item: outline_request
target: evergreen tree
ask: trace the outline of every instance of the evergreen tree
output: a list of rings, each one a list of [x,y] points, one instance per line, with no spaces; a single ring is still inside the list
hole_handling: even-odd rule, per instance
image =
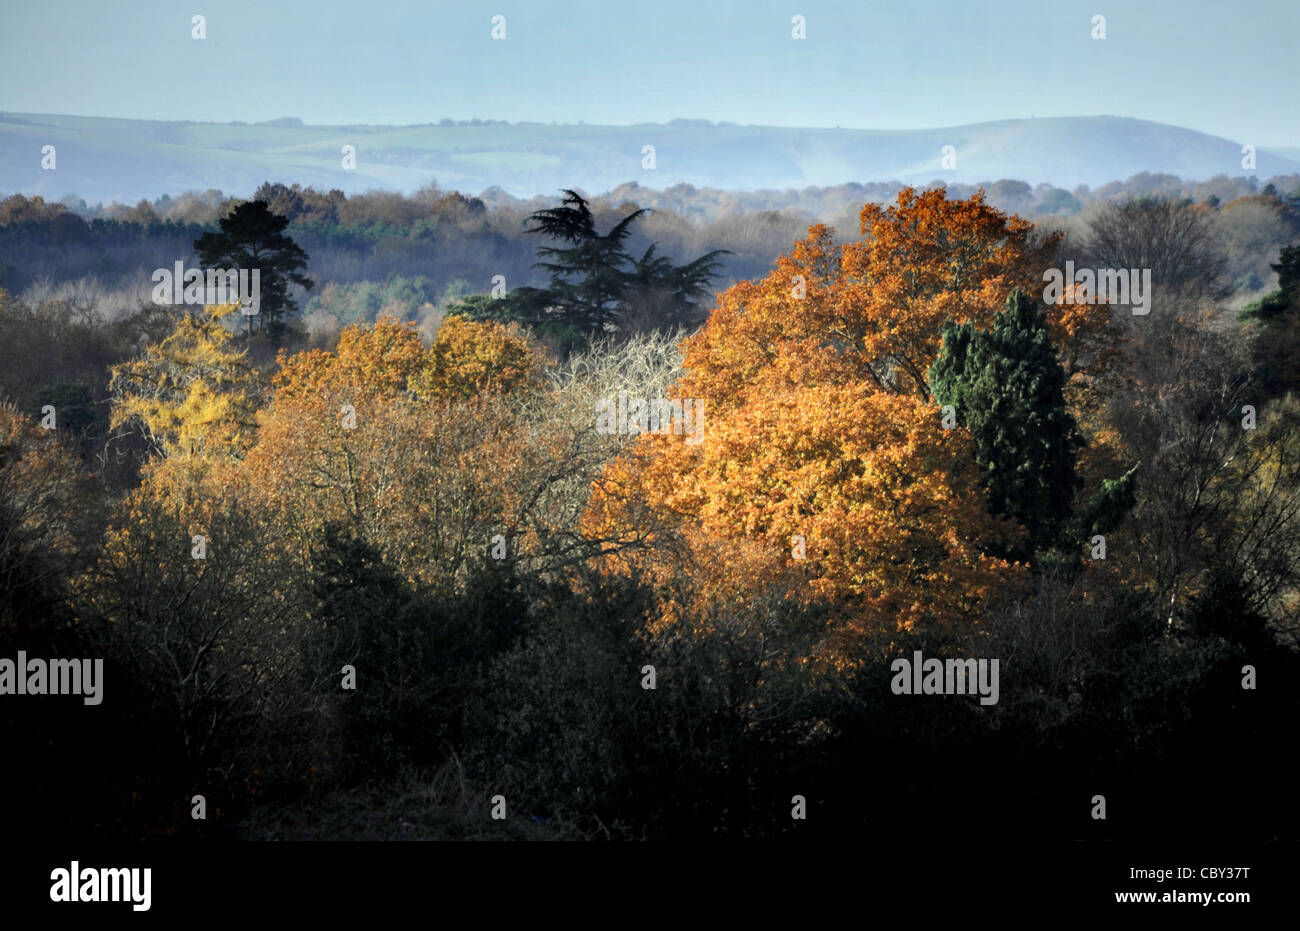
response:
[[[541,246],[537,251],[542,260],[535,265],[550,272],[549,302],[560,309],[564,318],[587,331],[602,332],[614,319],[614,310],[625,286],[623,267],[631,260],[624,247],[633,222],[648,212],[644,207],[629,214],[603,236],[596,231],[593,216],[585,199],[572,190],[565,190],[562,206],[535,212],[529,219],[532,224],[526,231],[547,236],[564,244],[560,246]]]
[[[625,301],[643,296],[660,304],[660,323],[664,325],[685,325],[691,322],[688,318],[698,302],[707,295],[710,281],[715,277],[720,266],[719,255],[728,254],[725,250],[714,250],[685,265],[675,266],[667,257],[656,255],[657,245],[651,244],[640,260],[632,260],[630,269],[625,273]]]
[[[715,250],[683,266],[675,266],[664,257],[656,257],[653,244],[638,262],[625,250],[632,223],[651,211],[642,207],[628,214],[606,234],[598,233],[588,202],[574,190],[565,190],[561,206],[532,213],[528,232],[544,235],[562,244],[538,247],[539,262],[535,265],[551,273],[548,289],[519,289],[510,298],[509,310],[514,319],[534,324],[543,313],[558,314],[562,322],[587,333],[600,333],[615,325],[630,294],[656,292],[670,304],[664,316],[673,317],[704,295],[725,250]]]
[[[991,512],[1018,520],[1028,531],[1027,545],[1011,555],[1027,557],[1054,544],[1070,511],[1076,485],[1075,454],[1080,444],[1074,420],[1067,410],[1063,392],[1065,377],[1049,335],[1047,321],[1036,301],[1018,289],[1009,296],[1005,310],[996,315],[991,331],[976,330],[971,323],[944,325],[942,350],[930,369],[929,380],[935,398],[940,405],[953,405],[958,423],[973,434]]]
[[[1288,246],[1281,250],[1278,263],[1269,266],[1278,274],[1279,289],[1243,307],[1239,318],[1250,323],[1255,332],[1252,348],[1253,375],[1267,399],[1279,397],[1300,385],[1300,315],[1296,311],[1300,304],[1300,246]]]
[[[220,220],[220,233],[204,233],[193,245],[201,265],[206,269],[259,269],[260,293],[259,315],[271,336],[276,339],[284,332],[288,318],[299,309],[287,292],[291,283],[310,290],[313,282],[302,274],[308,264],[308,255],[284,232],[289,220],[272,212],[265,201],[256,200],[241,204]]]
[[[1295,306],[1300,293],[1300,246],[1288,246],[1281,250],[1278,263],[1269,265],[1278,275],[1279,289],[1245,306],[1240,315],[1242,319],[1252,319],[1267,323],[1284,315]]]

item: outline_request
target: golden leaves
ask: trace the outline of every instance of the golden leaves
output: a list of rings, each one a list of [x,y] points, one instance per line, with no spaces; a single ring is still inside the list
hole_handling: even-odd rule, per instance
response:
[[[254,416],[261,394],[260,377],[246,362],[245,353],[234,349],[224,319],[238,309],[238,304],[207,307],[198,315],[178,315],[172,332],[159,343],[148,346],[142,357],[113,367],[111,386],[114,398],[110,424],[114,428],[136,424],[165,459],[177,456],[240,457],[252,439]]]
[[[837,661],[850,661],[856,633],[949,624],[972,618],[982,598],[1018,577],[1022,568],[985,555],[990,544],[1020,531],[989,516],[966,431],[941,429],[939,411],[929,401],[925,375],[940,347],[942,324],[949,319],[991,322],[1012,287],[1031,287],[1045,265],[1050,245],[1030,245],[1030,224],[987,207],[981,196],[950,202],[941,191],[905,191],[889,209],[867,204],[862,213],[864,240],[836,248],[827,228],[815,225],[763,281],[738,283],[721,296],[706,326],[683,344],[686,373],[675,395],[706,399],[711,415],[702,445],[691,446],[674,437],[643,438],[604,471],[582,526],[591,537],[607,541],[609,570],[641,574],[676,592],[675,572],[691,579],[697,599],[734,598],[780,580],[795,599],[817,599],[835,607],[840,619],[832,641]],[[673,595],[656,623],[687,619],[695,608]],[[806,542],[805,558],[795,557],[789,542],[797,534]]]

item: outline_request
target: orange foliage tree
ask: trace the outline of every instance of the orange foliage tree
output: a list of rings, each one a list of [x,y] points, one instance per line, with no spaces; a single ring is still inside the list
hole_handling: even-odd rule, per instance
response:
[[[685,373],[673,396],[704,401],[707,413],[703,443],[687,444],[681,436],[645,435],[598,481],[583,528],[607,543],[608,565],[662,580],[674,572],[716,571],[727,577],[704,582],[700,589],[737,597],[737,571],[746,572],[756,587],[775,574],[797,572],[804,582],[795,596],[828,600],[843,612],[827,644],[837,660],[853,662],[855,634],[953,624],[973,617],[984,597],[1017,578],[1022,568],[987,555],[993,544],[1018,535],[1021,528],[988,515],[966,430],[944,428],[924,377],[940,348],[943,322],[969,320],[987,328],[1013,288],[1037,293],[1056,246],[1056,235],[1034,243],[1031,224],[988,207],[981,194],[953,202],[943,191],[904,191],[889,209],[870,204],[861,211],[862,240],[835,247],[830,229],[818,225],[761,281],[738,283],[721,296],[705,328],[684,342]],[[1066,345],[1095,336],[1095,322],[1110,309],[1081,307],[1048,314],[1055,336]],[[734,564],[704,555],[700,549],[749,552]],[[764,571],[756,571],[753,547],[768,553]]]
[[[374,545],[411,580],[444,583],[487,554],[493,536],[513,537],[526,522],[518,514],[530,504],[533,447],[516,409],[518,400],[540,386],[541,358],[521,332],[497,323],[478,323],[450,316],[427,349],[412,325],[382,318],[372,326],[348,327],[334,352],[315,351],[280,357],[274,404],[261,413],[258,441],[246,460],[252,483],[265,498],[266,506],[298,541],[304,557],[320,539],[327,523],[343,524]],[[507,552],[516,552],[513,538]]]
[[[991,208],[979,192],[966,200],[948,200],[943,189],[919,192],[906,188],[890,208],[868,203],[861,212],[861,240],[835,247],[832,230],[819,224],[761,281],[738,283],[722,295],[706,326],[688,345],[686,390],[720,403],[742,396],[744,386],[783,352],[811,360],[803,376],[838,383],[865,381],[895,393],[929,397],[925,374],[939,352],[942,323],[973,321],[978,328],[988,328],[1013,288],[1041,295],[1044,272],[1053,262],[1061,234],[1049,234],[1036,243],[1031,223]],[[1109,339],[1109,308],[1097,304],[1048,307],[1048,320],[1069,374],[1097,358]]]

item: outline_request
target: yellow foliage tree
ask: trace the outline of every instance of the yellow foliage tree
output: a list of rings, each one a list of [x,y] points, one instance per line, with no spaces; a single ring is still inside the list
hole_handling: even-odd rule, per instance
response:
[[[412,379],[411,388],[420,396],[464,399],[501,392],[508,393],[538,385],[542,363],[540,356],[517,326],[490,322],[475,322],[457,314],[444,319],[430,348],[427,365]]]
[[[110,386],[114,397],[111,428],[134,427],[140,429],[163,458],[240,458],[251,443],[262,385],[257,373],[246,361],[246,352],[232,348],[232,335],[224,321],[239,308],[237,304],[205,307],[200,313],[179,315],[172,332],[159,343],[149,346],[142,357],[113,367]]]
[[[535,479],[555,472],[539,463],[547,455],[518,412],[517,393],[540,384],[540,357],[520,332],[495,323],[477,323],[453,316],[445,321],[437,339],[426,350],[413,326],[385,318],[370,326],[348,327],[334,352],[314,351],[281,357],[274,403],[261,414],[258,442],[246,461],[250,477],[276,519],[293,534],[304,557],[319,540],[327,522],[350,526],[411,579],[434,583],[456,578],[463,567],[486,554],[493,535],[517,535],[531,524],[521,513],[536,504]],[[511,556],[518,552],[518,540],[511,539]]]
[[[279,398],[302,397],[327,391],[389,397],[408,391],[420,397],[465,399],[497,392],[508,393],[538,382],[543,360],[520,329],[494,322],[475,322],[454,314],[444,320],[431,346],[425,348],[413,322],[402,323],[391,317],[381,317],[371,326],[355,325],[345,328],[333,353],[317,350],[290,355],[280,351],[279,370],[272,380]]]

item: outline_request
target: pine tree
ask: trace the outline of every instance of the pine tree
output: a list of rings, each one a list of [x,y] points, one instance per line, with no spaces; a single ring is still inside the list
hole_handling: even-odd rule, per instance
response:
[[[655,256],[655,246],[651,245],[640,261],[634,260],[625,248],[634,222],[651,211],[642,207],[628,214],[606,234],[598,234],[588,202],[574,190],[565,190],[561,206],[532,213],[527,232],[545,235],[564,244],[541,246],[537,251],[542,260],[535,265],[550,272],[549,289],[518,289],[511,299],[511,319],[535,324],[542,309],[557,309],[562,322],[588,333],[601,333],[615,325],[631,292],[656,293],[669,304],[663,315],[671,321],[706,293],[708,282],[715,276],[723,250],[716,250],[680,267],[665,258]]]
[[[1280,397],[1300,385],[1300,314],[1296,313],[1300,305],[1300,246],[1288,246],[1281,250],[1278,263],[1269,266],[1278,274],[1279,289],[1245,306],[1238,318],[1248,322],[1254,333],[1252,344],[1253,375],[1266,398]]]
[[[297,304],[288,294],[289,284],[296,284],[309,290],[314,284],[301,273],[307,268],[308,256],[284,231],[289,220],[272,212],[264,201],[256,200],[241,204],[220,220],[221,233],[204,233],[193,245],[201,265],[206,269],[258,269],[260,284],[259,316],[272,337],[277,338],[283,333],[289,317],[297,311]]]
[[[529,218],[533,224],[527,232],[544,234],[567,245],[561,246],[542,246],[536,251],[543,260],[536,265],[550,272],[550,302],[560,308],[567,320],[587,331],[601,332],[614,318],[614,308],[623,291],[625,280],[622,268],[631,260],[624,247],[633,223],[647,213],[647,209],[639,209],[627,215],[605,235],[596,232],[593,216],[585,199],[572,190],[565,190],[562,206],[536,212]]]
[[[958,424],[968,429],[974,438],[991,512],[1019,520],[1029,533],[1025,546],[1011,556],[1027,557],[1054,544],[1071,510],[1076,485],[1075,454],[1081,444],[1073,417],[1067,411],[1063,392],[1065,377],[1049,335],[1046,317],[1035,300],[1017,289],[1008,297],[1006,308],[995,317],[991,331],[978,330],[970,323],[944,325],[942,350],[929,371],[929,382],[936,402],[954,407]]]

